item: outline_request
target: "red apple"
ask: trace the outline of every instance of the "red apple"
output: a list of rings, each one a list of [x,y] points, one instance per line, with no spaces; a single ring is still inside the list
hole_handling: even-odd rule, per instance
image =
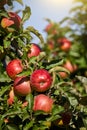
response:
[[[53,23],[49,23],[44,30],[45,32],[49,32],[53,26]]]
[[[13,87],[14,85],[14,91],[16,95],[21,96],[25,96],[29,94],[30,92],[31,94],[31,89],[30,84],[29,77],[23,76],[19,77],[17,77],[14,81]]]
[[[11,27],[15,29],[15,28],[18,29],[19,29],[21,21],[21,19],[16,13],[12,12],[8,12],[8,16],[10,17],[6,18],[8,17],[2,18],[1,22],[1,26],[4,28],[6,28]]]
[[[50,50],[54,49],[54,41],[53,40],[49,40],[47,44],[48,46],[49,51]]]
[[[65,64],[63,66],[72,73],[74,71],[74,67],[70,61],[68,59]]]
[[[32,43],[31,46],[31,47],[28,52],[28,57],[30,58],[34,56],[38,56],[39,55],[41,51],[40,47],[36,44]]]
[[[43,92],[47,90],[51,87],[52,82],[52,78],[48,71],[44,69],[37,69],[39,70],[35,70],[30,77],[30,83],[33,90],[35,90],[39,92]]]
[[[59,72],[60,77],[64,79],[68,76],[66,72]]]
[[[54,23],[49,23],[44,30],[46,32],[49,34],[56,35],[58,32]]]
[[[11,60],[6,67],[6,71],[9,77],[13,79],[14,79],[18,76],[16,75],[23,71],[23,66],[21,60],[17,59],[13,59],[15,60]]]
[[[60,45],[61,50],[66,51],[70,50],[71,46],[71,42],[66,38],[62,38],[58,39],[58,42]]]
[[[14,24],[14,21],[11,20],[7,18],[3,18],[1,22],[1,26],[4,28],[8,27]]]
[[[28,107],[28,101],[24,101],[22,104],[22,108],[26,107],[27,105]]]
[[[41,110],[47,113],[50,113],[52,110],[53,103],[53,99],[52,99],[49,97],[43,94],[38,94],[40,95],[35,96],[34,100],[34,104],[33,109],[34,111]]]
[[[15,27],[18,28],[20,27],[21,19],[19,15],[18,14],[13,12],[9,12],[8,14],[10,18],[10,20],[14,21]]]

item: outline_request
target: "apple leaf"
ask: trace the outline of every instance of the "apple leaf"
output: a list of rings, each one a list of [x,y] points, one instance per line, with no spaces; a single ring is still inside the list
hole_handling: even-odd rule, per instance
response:
[[[33,105],[33,95],[32,94],[28,94],[26,97],[26,101],[27,100],[29,104],[28,105],[28,110],[30,110],[31,112]]]
[[[24,11],[23,9],[23,13],[22,22],[23,23],[28,20],[31,14],[31,10],[29,6],[28,8],[27,5]]]
[[[22,128],[24,129],[22,130],[28,130],[33,126],[34,122],[34,120],[32,120]]]

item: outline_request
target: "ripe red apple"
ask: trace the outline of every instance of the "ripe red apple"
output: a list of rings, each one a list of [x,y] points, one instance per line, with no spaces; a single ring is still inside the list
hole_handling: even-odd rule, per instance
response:
[[[1,23],[1,27],[6,28],[10,27],[16,29],[14,28],[19,29],[21,21],[21,19],[17,14],[13,12],[9,12],[8,15],[10,17],[6,18],[7,17],[3,18],[2,17]],[[10,29],[9,28],[9,30],[10,30]]]
[[[19,77],[18,77],[14,80],[14,84],[13,85],[15,94],[19,96],[25,96],[29,94],[30,92],[31,94],[31,89],[30,84],[29,77],[23,76]]]
[[[58,39],[58,42],[60,45],[61,50],[66,51],[70,50],[71,46],[71,42],[66,38],[62,38]]]
[[[49,97],[43,94],[38,94],[40,95],[35,96],[34,100],[34,104],[33,109],[34,111],[41,110],[47,113],[50,113],[52,110],[53,103],[53,99],[52,99]]]
[[[30,77],[30,82],[32,89],[39,92],[43,92],[47,90],[51,87],[52,82],[52,78],[48,71],[44,69],[37,69],[39,70],[35,70]]]
[[[38,56],[40,54],[41,50],[39,46],[37,44],[33,43],[32,42],[31,47],[28,52],[28,57],[30,58],[34,56]]]
[[[19,15],[18,14],[13,12],[9,12],[8,14],[10,18],[10,20],[14,21],[15,27],[18,28],[20,27],[21,19]]]
[[[65,64],[63,66],[72,73],[74,71],[74,67],[70,61],[68,59]]]
[[[15,60],[11,60],[6,67],[6,71],[9,77],[13,79],[14,79],[18,76],[16,75],[23,71],[23,66],[21,60],[17,59],[13,59]]]

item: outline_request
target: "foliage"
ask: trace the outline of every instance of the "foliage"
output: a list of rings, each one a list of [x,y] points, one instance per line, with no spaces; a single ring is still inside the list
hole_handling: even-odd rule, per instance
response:
[[[3,17],[9,18],[8,11],[4,6],[0,10],[0,42],[1,40],[0,47],[0,130],[51,130],[55,128],[60,129],[86,130],[87,126],[87,60],[86,45],[84,41],[84,36],[86,39],[86,19],[85,21],[86,13],[86,6],[82,0],[78,0],[77,2],[81,2],[83,4],[72,9],[71,13],[76,12],[70,18],[66,18],[58,23],[56,23],[48,19],[49,25],[50,28],[44,30],[47,34],[46,43],[44,43],[44,40],[41,34],[34,27],[28,26],[25,30],[23,27],[24,23],[30,18],[31,12],[30,7],[26,7],[22,11],[22,15],[19,29],[17,29],[13,26],[4,29],[1,25],[1,21]],[[12,104],[8,103],[9,96],[10,91],[14,89],[13,88],[14,80],[9,77],[6,72],[6,67],[8,63],[12,60],[17,58],[21,60],[24,68],[22,72],[16,76],[26,76],[30,77],[34,70],[41,69],[45,69],[51,74],[52,78],[52,86],[46,91],[42,93],[51,97],[54,101],[52,110],[49,114],[43,111],[33,111],[34,97],[40,93],[35,91],[23,97],[15,95]],[[27,54],[31,46],[31,42],[33,38],[31,35],[31,33],[35,34],[41,41],[37,44],[41,47],[41,51],[40,55],[29,58],[28,59]],[[61,45],[59,41],[60,38],[67,38],[70,46],[69,50],[67,51],[61,49]],[[68,68],[64,66],[67,60],[71,68]],[[67,75],[65,77],[61,77],[60,72],[65,72],[63,73]],[[13,1],[9,0],[8,5],[11,6],[13,5]],[[18,2],[23,6],[23,2],[20,0],[15,1]],[[66,25],[66,26],[62,24],[66,21],[70,23]],[[83,12],[78,10],[84,9]],[[82,23],[83,17],[84,19],[84,23]]]

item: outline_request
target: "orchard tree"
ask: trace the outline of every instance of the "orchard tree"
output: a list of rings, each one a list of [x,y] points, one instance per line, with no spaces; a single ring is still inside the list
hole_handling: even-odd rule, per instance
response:
[[[81,75],[80,71],[77,72],[78,68],[82,67],[80,63],[76,62],[83,56],[83,53],[80,54],[80,50],[74,40],[73,36],[69,38],[70,35],[66,35],[73,31],[71,27],[62,27],[62,22],[57,23],[50,21],[50,24],[46,27],[45,31],[46,31],[48,35],[47,39],[47,43],[44,43],[44,40],[41,34],[33,27],[29,26],[24,29],[24,23],[30,18],[31,12],[31,8],[26,5],[24,10],[21,10],[22,16],[20,17],[18,13],[13,11],[14,4],[12,0],[0,0],[0,38],[1,42],[0,47],[0,130],[44,130],[63,129],[82,130],[82,129],[86,130],[87,126],[87,107],[86,109],[87,101],[87,87],[86,78]],[[39,38],[40,42],[38,43],[32,43],[32,33]],[[20,0],[14,0],[20,3],[23,7],[23,2]],[[74,50],[75,44],[78,51]],[[10,7],[10,12],[8,11]],[[79,41],[76,42],[79,43]]]

